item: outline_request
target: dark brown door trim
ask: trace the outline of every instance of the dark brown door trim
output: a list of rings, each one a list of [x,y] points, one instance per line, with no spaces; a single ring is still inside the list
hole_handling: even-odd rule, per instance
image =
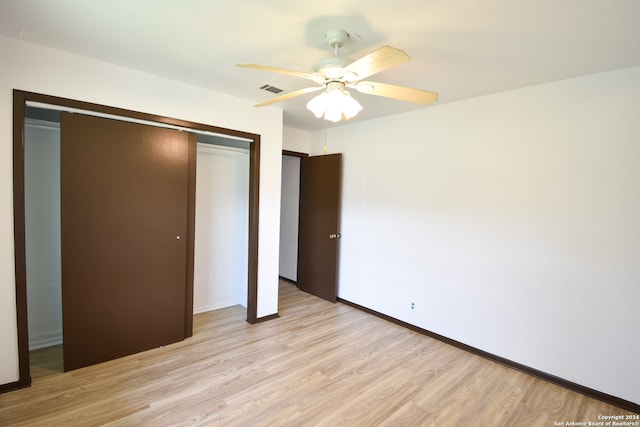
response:
[[[309,154],[305,153],[292,151],[286,150],[282,150],[282,154],[283,156],[300,157],[300,158],[305,157],[309,157]]]
[[[19,355],[19,380],[16,384],[18,388],[31,386],[28,340],[26,270],[25,234],[24,177],[24,123],[26,102],[35,102],[90,111],[182,127],[195,130],[213,132],[243,138],[250,141],[249,224],[248,261],[248,279],[247,322],[252,323],[257,322],[257,288],[259,175],[260,157],[260,135],[187,121],[70,99],[18,90],[13,89],[13,167],[14,221],[15,277],[18,347]],[[188,306],[185,329],[192,330],[192,307]],[[190,224],[188,238],[192,243],[194,239],[194,224]],[[187,276],[193,279],[193,271],[187,271]],[[195,189],[191,189],[190,197],[195,197]],[[186,295],[189,300],[193,295]],[[188,255],[193,259],[193,253]]]

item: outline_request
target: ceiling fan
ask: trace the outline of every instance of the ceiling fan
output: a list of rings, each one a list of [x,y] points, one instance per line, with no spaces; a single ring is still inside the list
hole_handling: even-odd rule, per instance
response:
[[[303,78],[315,82],[317,86],[308,87],[278,96],[255,105],[257,107],[266,106],[312,92],[323,91],[320,95],[315,97],[307,104],[307,108],[313,112],[316,117],[335,122],[354,117],[363,107],[356,101],[345,88],[355,89],[360,93],[379,96],[428,105],[438,99],[437,93],[406,87],[370,81],[364,81],[363,79],[411,60],[409,56],[403,51],[389,46],[382,47],[363,57],[354,61],[339,55],[339,49],[343,46],[349,35],[345,30],[331,30],[326,35],[327,41],[334,51],[334,56],[321,59],[312,66],[313,73],[303,72],[256,64],[236,64],[240,67],[272,72]]]

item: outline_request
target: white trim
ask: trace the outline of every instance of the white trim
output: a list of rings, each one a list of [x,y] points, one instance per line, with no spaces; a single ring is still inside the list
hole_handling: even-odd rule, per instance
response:
[[[58,331],[49,332],[29,337],[29,351],[52,346],[63,344],[63,337],[62,330],[56,330]]]
[[[29,118],[25,118],[25,126],[29,126],[29,127],[46,129],[51,130],[60,130],[60,123],[37,119]]]
[[[136,119],[124,116],[102,113],[90,110],[86,110],[46,103],[31,101],[26,101],[26,105],[30,107],[83,114],[92,116],[119,120],[129,122],[142,124],[159,127],[173,129],[181,131],[186,131],[192,133],[210,135],[224,138],[249,142],[253,141],[252,139],[220,133],[201,130],[158,122],[147,120]]]
[[[244,155],[249,156],[250,152],[248,148],[226,146],[197,142],[197,153],[212,154],[231,155],[229,154],[238,155]]]
[[[194,307],[193,314],[195,315],[207,312],[221,309],[234,306],[240,306],[246,309],[246,305],[241,303],[236,303],[231,302],[227,303],[222,303],[210,305],[206,305],[197,307]]]

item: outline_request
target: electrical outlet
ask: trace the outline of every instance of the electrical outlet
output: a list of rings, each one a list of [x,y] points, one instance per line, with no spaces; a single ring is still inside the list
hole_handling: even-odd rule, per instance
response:
[[[411,303],[411,310],[414,310],[415,309],[415,305],[412,301]]]

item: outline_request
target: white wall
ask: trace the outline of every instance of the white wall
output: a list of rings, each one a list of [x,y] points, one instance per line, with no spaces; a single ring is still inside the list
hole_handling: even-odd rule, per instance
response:
[[[280,246],[279,275],[290,280],[297,281],[298,241],[299,209],[300,181],[300,158],[292,156],[283,156],[282,171],[282,175],[280,233]]]
[[[198,144],[196,175],[196,202],[194,256],[194,313],[198,313],[238,304],[246,307],[247,297],[248,253],[249,150],[245,149]]]
[[[26,119],[25,129],[25,230],[29,341],[29,349],[35,349],[60,344],[62,340],[62,306],[60,192],[60,131],[59,124]]]
[[[344,164],[339,289],[340,297],[480,349],[582,385],[640,404],[640,342],[637,338],[640,321],[640,121],[638,117],[640,93],[640,67],[636,67],[510,91],[450,104],[437,105],[405,114],[328,129],[329,151],[344,153]],[[321,154],[323,132],[316,132],[313,151]]]
[[[13,229],[12,146],[12,89],[19,89],[118,107],[254,133],[261,135],[260,178],[258,287],[257,316],[263,317],[277,312],[280,185],[282,138],[282,110],[275,108],[255,109],[251,102],[129,69],[0,36],[0,55],[2,62],[0,69],[0,235],[7,236],[0,243],[0,384],[18,381],[18,360],[16,327]]]
[[[288,127],[283,127],[283,144],[282,149],[307,154],[311,152],[312,142],[312,137],[310,132]]]

